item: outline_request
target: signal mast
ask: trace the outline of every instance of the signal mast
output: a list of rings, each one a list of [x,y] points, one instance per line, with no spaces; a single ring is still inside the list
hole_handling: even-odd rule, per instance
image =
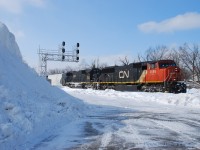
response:
[[[77,43],[76,48],[74,50],[70,51],[66,51],[65,48],[65,40],[64,42],[63,40],[62,45],[58,50],[54,50],[40,49],[40,47],[38,53],[39,57],[40,71],[40,76],[46,77],[47,75],[47,61],[52,61],[69,62],[79,62],[79,45],[80,47],[79,43]]]

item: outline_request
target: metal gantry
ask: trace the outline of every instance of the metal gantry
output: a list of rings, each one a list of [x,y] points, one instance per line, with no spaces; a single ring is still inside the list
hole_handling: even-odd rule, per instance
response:
[[[40,76],[42,76],[46,77],[47,75],[47,61],[53,61],[70,62],[79,62],[79,43],[77,43],[76,48],[74,50],[70,51],[65,51],[65,43],[63,40],[62,45],[62,47],[57,50],[51,50],[43,49],[39,48],[38,54],[39,56],[40,72]]]

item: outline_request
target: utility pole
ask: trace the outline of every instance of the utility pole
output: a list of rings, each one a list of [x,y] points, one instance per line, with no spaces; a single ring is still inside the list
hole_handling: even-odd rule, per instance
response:
[[[47,75],[47,61],[52,61],[69,62],[79,62],[79,43],[77,43],[76,48],[74,50],[70,51],[66,51],[65,48],[65,41],[62,42],[62,47],[57,50],[54,50],[40,49],[40,47],[38,53],[39,57],[40,71],[40,76],[46,77]]]

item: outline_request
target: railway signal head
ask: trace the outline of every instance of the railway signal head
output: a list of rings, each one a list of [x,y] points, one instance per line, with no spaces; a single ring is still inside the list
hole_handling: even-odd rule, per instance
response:
[[[65,56],[63,54],[62,56],[62,61],[66,60],[65,59]]]
[[[65,48],[63,46],[62,50],[62,53],[65,53]]]
[[[63,48],[65,45],[65,41],[63,41],[62,44]]]
[[[78,44],[80,43],[77,43],[76,56],[76,61],[79,61],[79,49],[78,49],[80,45]]]

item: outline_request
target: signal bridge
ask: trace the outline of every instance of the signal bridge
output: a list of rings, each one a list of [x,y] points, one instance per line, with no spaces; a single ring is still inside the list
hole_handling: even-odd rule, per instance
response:
[[[70,51],[65,51],[65,43],[63,40],[62,45],[62,47],[57,50],[52,50],[40,49],[39,47],[38,56],[39,54],[40,68],[40,76],[42,76],[46,77],[47,75],[47,61],[53,61],[70,62],[79,62],[79,43],[77,43],[76,48],[74,50]]]

